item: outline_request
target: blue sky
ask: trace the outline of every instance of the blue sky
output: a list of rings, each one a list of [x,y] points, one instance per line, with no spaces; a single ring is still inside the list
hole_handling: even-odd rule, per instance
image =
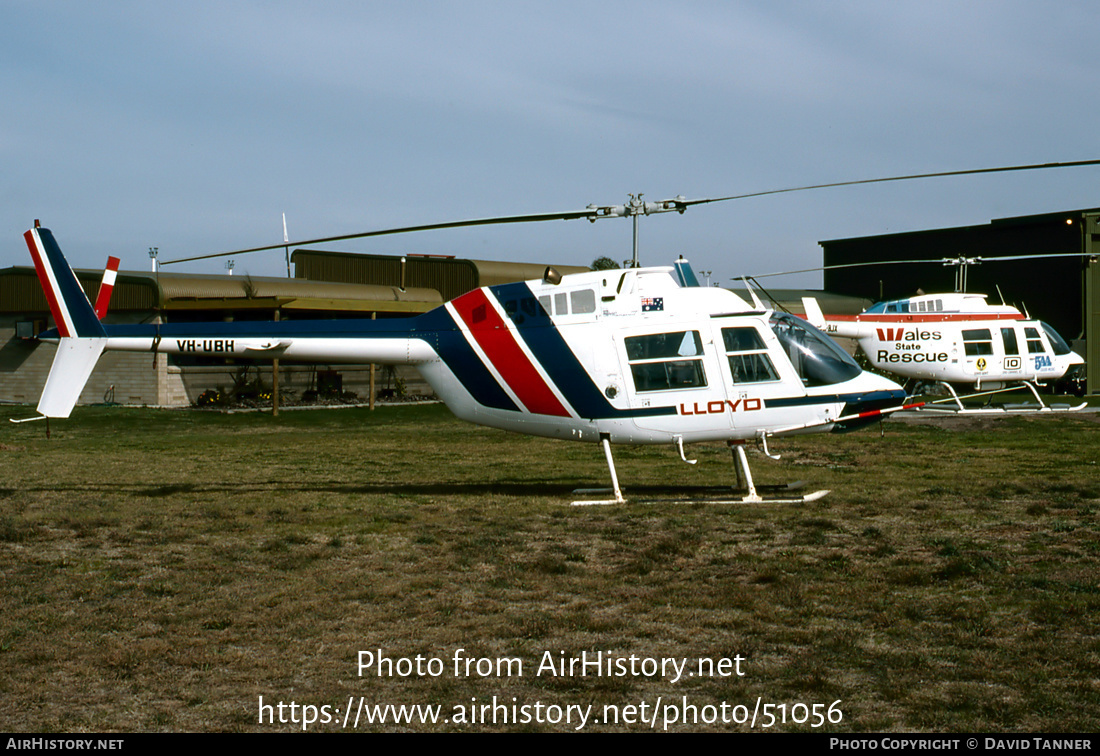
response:
[[[639,191],[648,199],[712,197],[850,179],[1019,164],[1100,158],[1093,87],[1100,71],[1094,40],[1100,6],[1083,2],[568,2],[65,2],[0,0],[0,88],[8,115],[0,121],[2,266],[29,264],[20,234],[40,217],[78,267],[101,267],[108,254],[120,255],[123,269],[147,269],[150,245],[168,259],[281,242],[284,211],[292,240],[459,219],[566,210],[621,202]],[[709,205],[641,220],[642,262],[665,265],[681,253],[717,279],[818,265],[821,240],[989,222],[991,218],[1100,206],[1100,167],[831,189]],[[451,230],[328,245],[346,251],[447,254],[475,258],[587,264],[597,256],[630,257],[630,221],[609,219]],[[284,273],[281,251],[238,257],[236,271],[269,276]],[[820,275],[775,279],[775,285],[815,286]],[[175,269],[218,273],[224,264],[216,259]]]

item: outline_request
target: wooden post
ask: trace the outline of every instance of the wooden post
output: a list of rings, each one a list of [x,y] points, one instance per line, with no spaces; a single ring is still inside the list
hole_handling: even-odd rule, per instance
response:
[[[272,417],[278,416],[279,402],[279,359],[274,357],[273,362],[272,391]],[[274,321],[277,322],[280,320],[280,312],[277,308],[274,312]]]
[[[372,362],[369,367],[369,408],[372,412],[375,408],[375,387],[376,365]],[[376,319],[376,313],[372,311],[371,316],[372,321]]]

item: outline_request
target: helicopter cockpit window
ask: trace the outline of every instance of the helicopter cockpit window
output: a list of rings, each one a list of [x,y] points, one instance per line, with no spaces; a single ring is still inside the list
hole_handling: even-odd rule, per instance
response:
[[[1029,354],[1036,354],[1045,352],[1044,346],[1039,334],[1038,329],[1030,327],[1025,327],[1025,335]]]
[[[964,347],[964,351],[967,356],[973,356],[992,355],[993,353],[991,333],[989,329],[964,329],[962,332]]]
[[[704,387],[707,385],[702,362],[703,349],[699,332],[695,331],[653,334],[626,338],[625,343],[636,391],[642,392]]]
[[[767,354],[767,348],[757,330],[751,327],[722,328],[723,340],[730,367],[733,383],[748,383],[772,381],[779,379]]]
[[[786,313],[774,313],[770,320],[770,325],[804,384],[808,386],[830,385],[850,380],[858,376],[862,371],[854,359],[823,333],[806,322]]]
[[[1072,351],[1070,347],[1054,328],[1044,322],[1039,322],[1045,332],[1055,354],[1060,356],[1068,354]]]

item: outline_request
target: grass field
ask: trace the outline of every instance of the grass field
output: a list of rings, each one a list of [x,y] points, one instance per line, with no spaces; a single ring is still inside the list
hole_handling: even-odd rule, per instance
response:
[[[439,723],[359,724],[359,730],[572,730],[589,705],[585,731],[649,729],[653,713],[656,729],[740,731],[764,725],[767,710],[777,731],[1091,731],[1100,729],[1100,426],[1096,415],[894,421],[852,435],[800,437],[775,443],[780,462],[749,453],[759,483],[804,479],[833,493],[809,505],[628,504],[616,507],[570,508],[572,488],[607,484],[600,447],[522,437],[459,423],[440,405],[260,414],[80,408],[46,440],[42,424],[10,425],[5,417],[29,413],[20,407],[0,410],[0,573],[0,731],[295,730],[310,711],[320,719],[309,730],[338,730],[350,704],[440,705]],[[673,448],[615,448],[626,495],[659,495],[665,486],[715,485],[733,480],[728,450],[718,445],[688,448],[701,464],[684,466]],[[569,675],[539,665],[582,655],[637,662],[625,674]],[[438,659],[438,673],[395,666],[358,674],[361,650],[391,659]],[[643,666],[644,659],[710,660],[737,659],[682,678]],[[494,696],[508,711],[483,724]],[[454,656],[483,661],[455,674]]]

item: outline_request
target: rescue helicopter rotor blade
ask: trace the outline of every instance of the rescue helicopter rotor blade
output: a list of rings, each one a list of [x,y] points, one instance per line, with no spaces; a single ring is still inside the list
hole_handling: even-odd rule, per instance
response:
[[[316,238],[292,242],[287,242],[163,261],[160,265],[166,265],[273,250],[291,245],[301,246],[415,232],[490,225],[584,219],[594,222],[599,219],[613,217],[631,217],[636,225],[638,216],[669,212],[684,213],[687,207],[787,193],[840,187],[931,178],[1100,165],[1100,159],[1089,160],[1020,165],[914,174],[807,185],[710,198],[686,199],[682,196],[658,201],[642,201],[642,194],[630,195],[630,200],[624,204],[599,206],[592,204],[581,210],[513,215],[409,226]]]
[[[923,264],[940,264],[944,265],[977,264],[989,262],[998,262],[1015,261],[1031,259],[1046,259],[1072,257],[1095,257],[1095,253],[1079,252],[1066,253],[1038,254],[995,256],[981,256],[967,257],[869,261],[831,265],[762,274],[753,274],[751,278],[778,277],[782,276],[831,270],[888,265]],[[731,277],[737,281],[744,277],[740,275]]]

